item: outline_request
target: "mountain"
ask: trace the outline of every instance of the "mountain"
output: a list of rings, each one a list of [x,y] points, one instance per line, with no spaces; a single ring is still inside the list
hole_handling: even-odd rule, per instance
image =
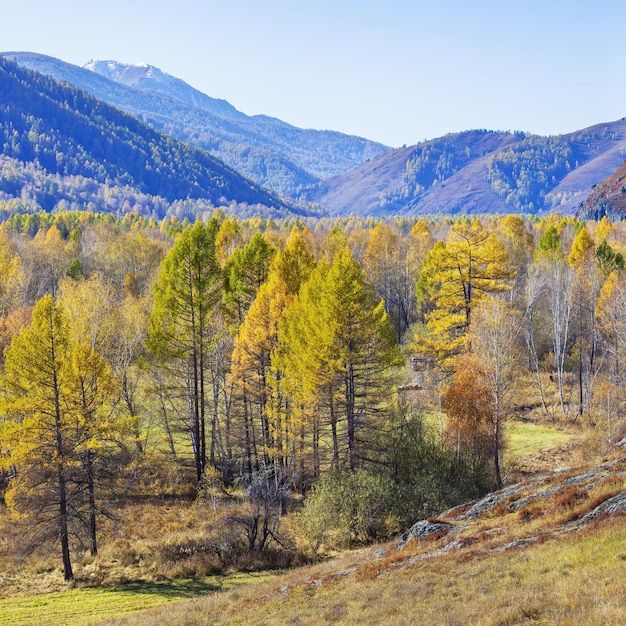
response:
[[[232,203],[263,206],[289,213],[291,208],[270,192],[242,176],[209,154],[158,132],[131,116],[68,84],[59,83],[49,77],[22,68],[6,59],[0,59],[0,92],[4,95],[0,105],[0,143],[2,147],[0,190],[4,199],[25,197],[27,187],[37,196],[36,203],[48,210],[61,200],[75,201],[80,194],[89,194],[89,203],[97,202],[104,186],[111,192],[112,188],[125,188],[130,194],[161,198],[165,203],[203,201],[214,206],[223,206]]]
[[[274,118],[261,115],[249,116],[237,110],[226,101],[212,98],[198,91],[181,80],[171,76],[150,65],[126,65],[111,61],[91,61],[83,68],[47,56],[25,52],[8,52],[2,54],[22,66],[70,83],[115,106],[138,117],[156,129],[208,151],[247,177],[283,195],[296,195],[301,188],[345,172],[366,161],[388,151],[388,147],[365,139],[336,132],[300,129]]]
[[[454,134],[390,152],[366,163],[349,172],[323,181],[303,192],[302,199],[319,204],[335,215],[405,215],[451,213],[524,213],[537,214],[555,211],[570,214],[589,193],[594,185],[613,173],[623,163],[626,150],[626,118],[614,122],[601,124],[565,135],[545,137],[520,133],[509,133],[478,130]]]
[[[612,221],[618,221],[626,218],[626,162],[624,162],[613,174],[593,187],[592,191],[586,199],[578,206],[576,214],[580,219],[585,220],[590,219],[599,220],[606,216]]]
[[[175,98],[187,104],[227,118],[236,119],[245,119],[247,116],[239,111],[225,100],[212,98],[200,92],[181,80],[163,72],[154,66],[146,64],[123,64],[115,61],[91,60],[82,68],[122,85],[135,88],[141,91],[157,93],[167,97]],[[48,62],[51,67],[60,62],[51,58]]]

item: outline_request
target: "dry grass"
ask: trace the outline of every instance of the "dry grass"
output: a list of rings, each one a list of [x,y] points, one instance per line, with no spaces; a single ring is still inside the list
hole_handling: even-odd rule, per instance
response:
[[[528,623],[563,624],[620,624],[626,612],[626,597],[623,593],[623,582],[626,571],[626,516],[599,519],[582,530],[574,530],[571,524],[626,487],[623,462],[573,485],[569,480],[583,473],[574,471],[557,473],[550,482],[538,481],[471,522],[447,518],[461,530],[455,537],[461,547],[442,554],[452,537],[435,537],[425,542],[411,542],[399,551],[392,544],[346,553],[336,559],[289,572],[273,580],[188,602],[169,605],[166,611],[158,609],[110,624],[156,625],[245,624],[441,624],[511,625]],[[532,496],[525,507],[516,511],[511,505],[517,497]]]
[[[198,502],[171,499],[130,502],[116,509],[116,520],[101,519],[99,535],[99,554],[94,557],[76,547],[73,551],[73,562],[76,579],[74,584],[80,587],[113,587],[135,582],[153,583],[218,575],[235,571],[250,571],[282,568],[294,562],[303,563],[303,557],[298,551],[270,550],[260,553],[249,553],[244,535],[231,520],[232,516],[245,514],[247,504],[240,497],[224,498],[214,507],[211,501]],[[19,540],[22,530],[19,522],[11,518],[6,508],[0,506],[0,598],[60,591],[69,588],[62,578],[60,557],[55,546],[30,555],[21,553]],[[285,535],[289,540],[289,523],[285,523]]]
[[[407,565],[395,564],[368,565],[359,576],[337,574],[358,564],[357,558],[334,563],[335,573],[319,565],[271,581],[184,603],[169,605],[166,611],[156,610],[111,624],[157,625],[244,624],[395,624],[497,625],[530,623],[561,624],[620,624],[626,611],[626,598],[623,593],[623,581],[626,574],[626,525],[622,518],[581,534],[566,536],[540,543],[526,549],[495,554],[480,549]]]
[[[104,522],[101,531],[101,551],[96,559],[86,556],[76,559],[77,585],[73,588],[63,583],[57,554],[24,557],[14,551],[16,527],[0,507],[0,623],[83,624],[91,623],[142,624],[373,624],[518,624],[531,622],[557,624],[605,624],[622,623],[616,616],[626,613],[626,603],[619,588],[626,569],[626,523],[621,519],[598,521],[590,531],[555,537],[554,532],[624,488],[624,479],[616,474],[587,490],[577,486],[564,487],[549,496],[533,498],[518,511],[508,508],[514,498],[508,498],[457,536],[463,547],[438,557],[428,556],[445,547],[450,538],[436,535],[427,542],[396,550],[391,544],[343,554],[333,559],[266,578],[244,574],[214,575],[225,568],[210,544],[228,528],[228,518],[242,509],[242,499],[220,498],[215,507],[210,499],[198,505],[189,500],[169,498],[125,504],[118,512],[119,522]],[[505,462],[510,478],[531,476],[560,467],[580,465],[595,449],[588,446],[587,435],[580,427],[551,422],[536,409],[526,411],[525,422],[509,422]],[[498,551],[504,544],[534,538],[534,542],[522,550]],[[241,560],[233,566],[247,569],[269,565]],[[232,585],[245,585],[221,594],[209,593]],[[558,481],[573,474],[561,471]]]

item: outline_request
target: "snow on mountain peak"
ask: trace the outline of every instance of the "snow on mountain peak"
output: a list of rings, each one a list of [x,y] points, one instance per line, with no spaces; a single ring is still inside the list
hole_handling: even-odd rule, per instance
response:
[[[157,92],[226,117],[238,118],[243,115],[225,100],[216,99],[206,95],[191,86],[182,80],[164,72],[157,67],[146,63],[130,64],[125,64],[112,60],[90,60],[83,68],[94,72],[108,79],[126,86],[147,91]]]
[[[111,60],[92,60],[83,66],[83,67],[105,77],[128,86],[135,86],[143,79],[162,80],[165,76],[159,69],[144,62],[133,64],[126,64]]]

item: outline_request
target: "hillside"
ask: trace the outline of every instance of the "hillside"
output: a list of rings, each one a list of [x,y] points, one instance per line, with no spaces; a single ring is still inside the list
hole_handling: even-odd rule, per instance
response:
[[[303,193],[303,199],[320,204],[335,215],[407,215],[452,213],[504,213],[508,212],[538,214],[554,211],[570,214],[589,193],[593,185],[612,174],[623,161],[626,148],[626,119],[600,125],[565,135],[548,137],[480,130],[454,134],[397,150],[366,163],[345,174],[321,182]]]
[[[593,187],[593,189],[589,196],[581,203],[577,209],[577,216],[581,219],[585,220],[590,219],[599,220],[606,215],[611,221],[622,220],[626,217],[626,183],[624,182],[626,178],[626,161],[610,176]]]
[[[272,117],[244,115],[226,101],[209,97],[176,78],[168,75],[153,66],[130,66],[111,61],[92,61],[83,68],[43,55],[23,52],[2,53],[20,65],[74,85],[111,104],[141,119],[156,129],[208,151],[247,177],[283,195],[294,195],[303,187],[349,170],[365,161],[388,151],[387,147],[369,140],[336,132],[300,129]]]
[[[97,199],[101,187],[125,189],[132,195],[160,198],[167,202],[200,200],[219,206],[231,203],[266,206],[278,211],[289,211],[289,207],[270,192],[243,177],[211,155],[157,132],[131,116],[75,88],[22,68],[5,59],[0,59],[0,88],[5,96],[0,105],[0,136],[2,143],[2,175],[0,186],[4,200],[34,197],[35,205],[50,211],[61,200],[76,201],[70,190],[80,188],[84,203],[90,202],[100,209]]]
[[[625,608],[621,584],[626,573],[626,559],[623,548],[626,537],[624,481],[626,458],[620,455],[597,465],[576,470],[565,469],[515,484],[475,502],[448,511],[437,518],[418,522],[395,542],[357,551],[224,594],[215,594],[105,623],[110,624],[204,624],[208,614],[214,624],[278,624],[303,623],[377,624],[382,623],[405,624],[513,624],[533,622],[556,624],[621,624]]]

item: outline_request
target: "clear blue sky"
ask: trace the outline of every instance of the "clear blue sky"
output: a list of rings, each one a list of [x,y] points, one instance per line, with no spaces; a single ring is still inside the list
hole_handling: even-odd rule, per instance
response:
[[[85,0],[0,0],[2,51],[37,51],[81,66],[92,58],[151,63],[211,96],[225,99],[247,114],[265,113],[301,127],[338,130],[398,146],[466,129],[522,130],[542,134],[558,134],[626,116],[625,45],[626,3],[619,0],[526,0],[511,1],[412,0],[312,0],[110,0],[102,3]]]

